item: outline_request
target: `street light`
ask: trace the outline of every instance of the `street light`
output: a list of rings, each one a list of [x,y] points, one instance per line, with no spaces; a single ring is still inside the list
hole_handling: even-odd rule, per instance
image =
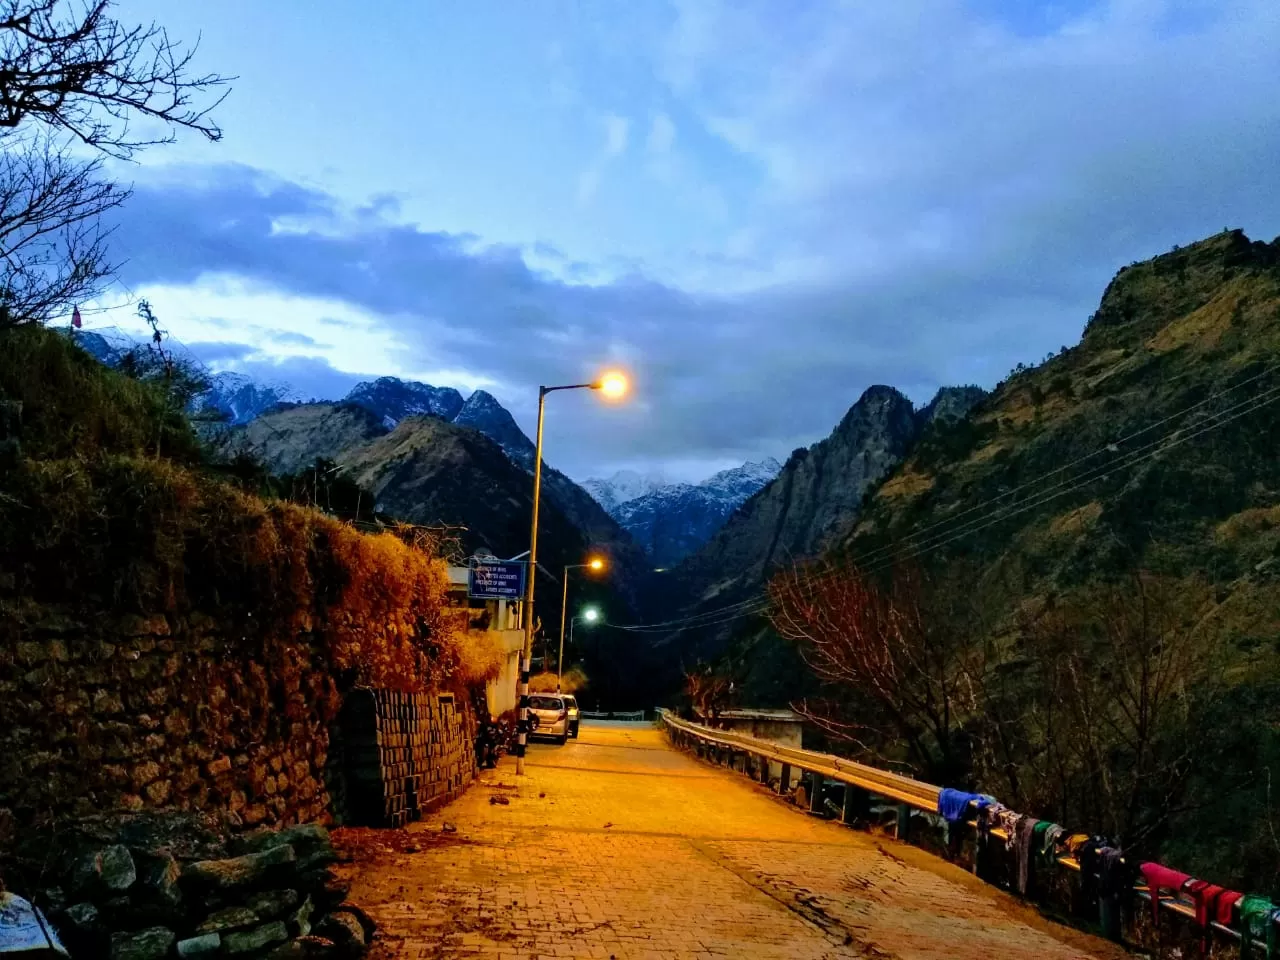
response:
[[[550,393],[563,390],[586,389],[596,390],[609,399],[619,399],[629,391],[628,377],[617,371],[608,371],[594,382],[555,386],[540,386],[535,449],[534,480],[530,542],[526,583],[524,618],[524,643],[519,686],[519,719],[516,752],[516,774],[523,775],[528,732],[529,678],[533,630],[533,610],[537,564],[537,540],[541,485],[543,430],[546,397]]]
[[[560,693],[563,670],[563,659],[569,576],[569,570],[583,568],[598,572],[604,569],[605,564],[603,559],[599,557],[592,557],[586,563],[566,565],[564,568],[563,581],[562,608],[562,618],[560,632],[560,638],[559,655],[557,661],[557,693]]]
[[[578,615],[571,619],[569,633],[570,644],[572,647],[573,628],[576,623],[580,621],[584,621],[588,623],[596,623],[600,618],[600,611],[594,607],[587,607]],[[557,692],[560,691],[558,686]]]

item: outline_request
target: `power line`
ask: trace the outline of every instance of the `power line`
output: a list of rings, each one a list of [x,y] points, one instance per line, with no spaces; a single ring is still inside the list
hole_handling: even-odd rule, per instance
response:
[[[913,552],[908,552],[900,558],[909,560],[932,552],[959,538],[1020,514],[1089,485],[1114,470],[1128,468],[1159,455],[1194,438],[1249,414],[1280,399],[1280,386],[1276,386],[1249,400],[1230,408],[1245,407],[1234,415],[1205,424],[1195,431],[1179,437],[1174,436],[1180,431],[1173,431],[1160,441],[1155,441],[1133,454],[1159,446],[1142,456],[1135,457],[1126,463],[1113,463],[1094,471],[1095,476],[1080,480],[1064,489],[1051,493],[994,517],[981,524],[957,531],[953,535],[932,544],[922,544]],[[886,569],[899,559],[897,554],[867,571],[873,573]]]
[[[1092,452],[1026,481],[1009,490],[973,505],[954,515],[940,519],[919,529],[895,542],[870,551],[852,561],[856,564],[880,560],[879,555],[897,551],[909,541],[915,540],[935,529],[952,524],[961,519],[1037,485],[1074,467],[1093,459],[1172,421],[1181,418],[1210,403],[1215,401],[1276,371],[1280,366],[1273,365],[1238,383],[1130,434],[1117,440],[1111,441]],[[941,536],[951,532],[946,530]]]

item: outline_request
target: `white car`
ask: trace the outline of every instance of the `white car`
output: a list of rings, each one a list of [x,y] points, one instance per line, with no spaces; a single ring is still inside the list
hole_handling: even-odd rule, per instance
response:
[[[530,712],[536,723],[529,736],[549,737],[555,739],[557,743],[564,744],[569,734],[569,712],[564,698],[559,695],[532,694],[529,699]]]

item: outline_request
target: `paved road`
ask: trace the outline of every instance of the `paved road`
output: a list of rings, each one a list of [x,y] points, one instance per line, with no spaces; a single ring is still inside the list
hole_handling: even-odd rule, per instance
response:
[[[741,777],[671,750],[658,730],[639,724],[584,723],[578,742],[532,746],[526,776],[517,784],[512,759],[488,772],[463,797],[401,837],[399,851],[364,858],[355,869],[354,902],[364,904],[381,928],[376,956],[384,958],[460,957],[517,958],[901,958],[905,960],[1060,960],[1125,956],[1110,945],[1043,921],[1020,903],[922,851],[808,816]]]

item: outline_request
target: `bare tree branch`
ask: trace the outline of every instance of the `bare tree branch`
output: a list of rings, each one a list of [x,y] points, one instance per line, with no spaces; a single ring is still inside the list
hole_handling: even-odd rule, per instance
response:
[[[199,44],[185,48],[170,39],[165,29],[155,24],[128,26],[109,16],[111,0],[0,0],[0,129],[16,129],[28,121],[38,121],[52,130],[64,132],[85,144],[119,158],[129,158],[142,147],[173,141],[177,128],[193,129],[213,141],[220,139],[221,132],[209,114],[226,97],[229,78],[214,74],[192,75],[190,69]],[[147,122],[148,134],[139,137],[131,134],[130,122],[139,118]]]

